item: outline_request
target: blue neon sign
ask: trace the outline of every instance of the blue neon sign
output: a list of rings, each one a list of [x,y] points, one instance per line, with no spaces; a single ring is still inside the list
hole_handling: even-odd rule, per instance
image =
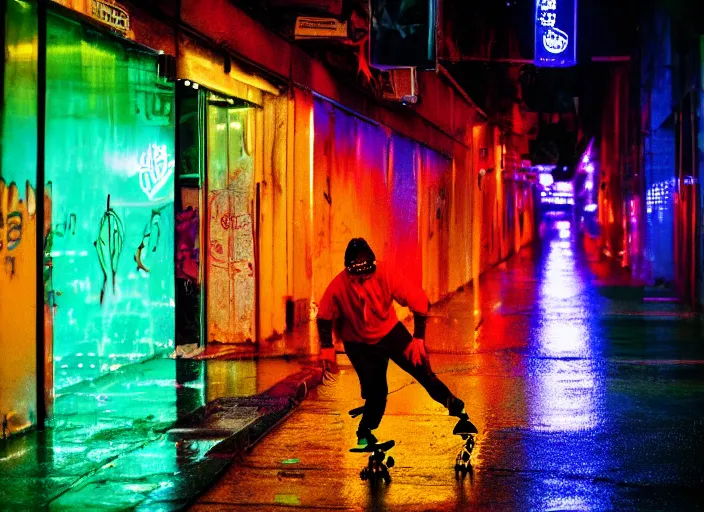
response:
[[[576,42],[577,0],[536,0],[535,19],[535,56],[534,61],[537,66],[552,67],[567,67],[576,65]]]

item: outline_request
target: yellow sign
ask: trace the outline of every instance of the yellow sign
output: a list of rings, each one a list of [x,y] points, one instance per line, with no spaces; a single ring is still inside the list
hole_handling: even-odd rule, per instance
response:
[[[101,22],[125,36],[130,37],[130,17],[127,9],[111,0],[52,0],[55,2],[68,8],[93,18]]]
[[[130,29],[130,23],[129,14],[125,8],[109,0],[92,0],[92,17],[111,27],[115,30],[124,34],[128,33]]]

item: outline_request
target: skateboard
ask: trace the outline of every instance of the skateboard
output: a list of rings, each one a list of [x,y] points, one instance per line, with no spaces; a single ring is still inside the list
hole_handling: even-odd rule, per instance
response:
[[[475,433],[461,433],[460,436],[464,443],[462,448],[456,458],[455,468],[456,474],[463,473],[472,473],[471,458],[471,454],[475,445]],[[379,448],[380,454],[375,457],[383,467],[384,452],[395,445],[394,441],[388,441],[385,443],[374,445]],[[364,407],[360,406],[349,411],[349,414],[353,419],[364,413]],[[369,471],[372,466],[372,458],[376,455],[372,454],[369,461],[369,466],[360,473],[362,480],[368,479]],[[393,467],[394,463],[394,458],[389,456],[388,467]],[[349,451],[354,451],[358,452],[367,450],[353,448]],[[380,448],[388,443],[392,443],[389,448]],[[385,474],[388,475],[388,470]],[[390,476],[388,481],[390,482]]]
[[[363,448],[351,448],[349,452],[358,453],[370,453],[368,460],[367,466],[360,471],[360,477],[363,481],[368,480],[372,483],[376,483],[379,479],[383,479],[387,485],[391,482],[391,478],[388,469],[395,465],[395,461],[392,456],[386,457],[386,452],[395,446],[395,441],[390,440],[367,446]],[[363,413],[365,407],[361,406],[351,410],[349,413],[352,418],[356,418]]]
[[[395,446],[395,441],[389,440],[384,442],[372,445],[362,448],[352,448],[349,452],[360,453],[370,453],[368,460],[367,466],[360,471],[360,477],[363,481],[368,480],[372,483],[376,483],[382,478],[387,485],[391,482],[391,478],[388,469],[394,467],[395,461],[392,456],[386,457],[386,452]]]
[[[462,473],[467,473],[472,471],[471,460],[471,454],[475,444],[475,434],[459,434],[464,442],[463,446],[456,458],[455,471],[457,474]]]

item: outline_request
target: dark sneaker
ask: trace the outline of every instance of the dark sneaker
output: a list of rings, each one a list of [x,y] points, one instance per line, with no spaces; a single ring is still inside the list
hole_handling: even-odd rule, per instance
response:
[[[471,422],[465,414],[465,417],[461,418],[456,425],[453,430],[453,435],[477,434],[478,430],[476,426]]]
[[[363,449],[371,445],[377,444],[378,440],[372,433],[370,429],[360,428],[357,432],[358,441],[357,448],[359,449]]]

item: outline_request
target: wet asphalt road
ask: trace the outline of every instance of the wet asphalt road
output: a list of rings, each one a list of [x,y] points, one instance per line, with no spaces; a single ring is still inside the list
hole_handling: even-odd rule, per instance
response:
[[[573,240],[558,237],[559,229],[542,247],[525,250],[504,266],[488,272],[477,291],[465,290],[434,310],[427,338],[433,368],[456,394],[466,400],[468,412],[481,431],[472,456],[473,474],[457,478],[453,466],[463,442],[451,433],[455,421],[410,378],[392,363],[389,368],[389,399],[386,416],[377,432],[379,439],[396,439],[391,484],[374,487],[358,478],[367,456],[347,452],[355,442],[356,422],[346,412],[361,404],[356,376],[344,354],[338,356],[340,371],[336,380],[316,389],[302,405],[205,494],[191,510],[278,510],[293,507],[302,510],[606,510],[696,510],[704,507],[704,334],[701,321],[667,304],[654,305],[633,299],[617,300],[594,284],[594,275]]]

